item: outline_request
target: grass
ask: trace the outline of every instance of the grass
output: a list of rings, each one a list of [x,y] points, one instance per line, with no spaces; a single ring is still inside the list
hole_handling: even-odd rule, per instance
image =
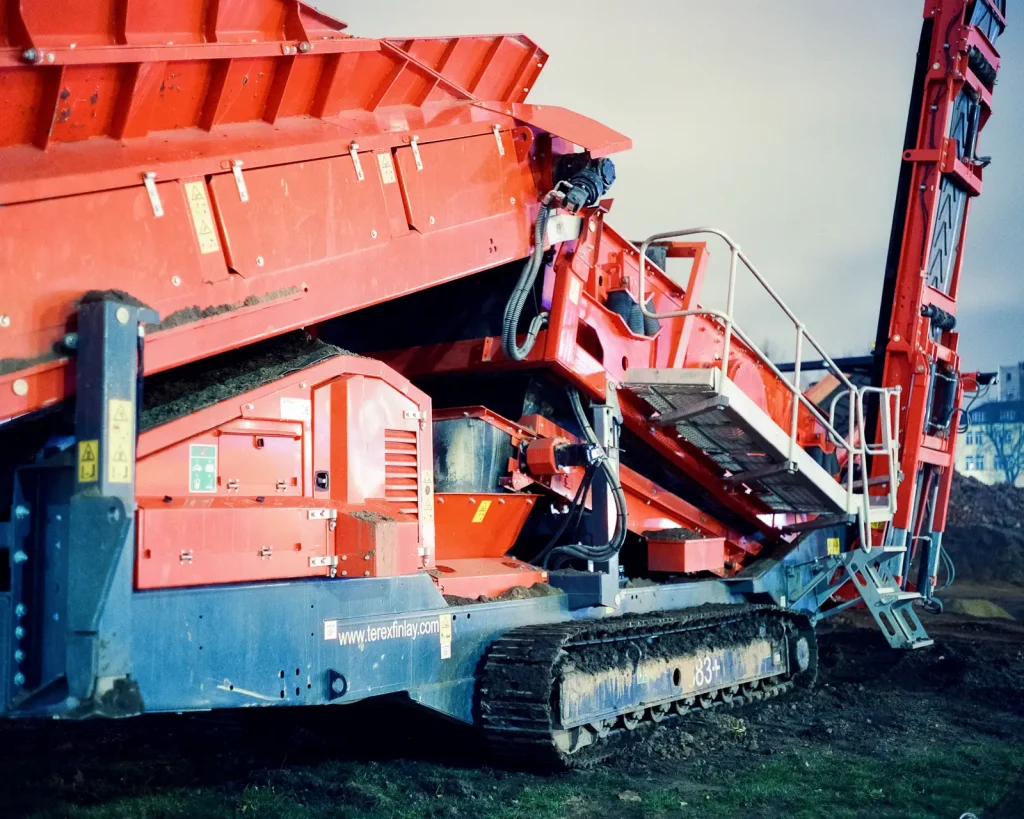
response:
[[[90,806],[55,804],[33,815],[42,819],[179,819],[242,817],[246,819],[441,819],[445,817],[491,817],[495,819],[519,819],[691,817],[702,819],[785,816],[791,819],[854,819],[869,810],[873,819],[921,819],[983,811],[998,805],[1020,789],[1024,758],[1024,742],[1005,744],[989,739],[917,755],[903,752],[890,758],[839,753],[821,749],[772,757],[752,756],[746,770],[715,770],[713,755],[703,764],[685,761],[637,779],[611,767],[588,773],[545,777],[408,762],[369,763],[339,762],[261,772],[247,785],[166,790],[123,797]]]

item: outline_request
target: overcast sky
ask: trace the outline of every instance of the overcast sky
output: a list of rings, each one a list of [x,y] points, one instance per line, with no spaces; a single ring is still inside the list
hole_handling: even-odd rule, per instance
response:
[[[477,33],[526,33],[551,56],[529,100],[561,105],[597,119],[633,138],[633,150],[614,156],[618,172],[611,222],[632,236],[708,224],[728,230],[833,355],[863,354],[872,343],[924,0],[734,0],[726,4],[700,0],[563,3],[522,0],[506,3],[460,0],[377,0],[373,3],[321,0],[320,8],[348,22],[351,34],[396,37]],[[959,325],[965,369],[989,369],[1024,358],[1024,139],[1024,23],[1011,3],[1008,33],[998,43],[1004,59],[992,117],[979,145],[979,154],[993,155],[982,197],[973,204],[961,290]],[[771,340],[773,358],[789,360],[792,335],[784,325],[750,298],[740,305],[739,319],[757,340]]]

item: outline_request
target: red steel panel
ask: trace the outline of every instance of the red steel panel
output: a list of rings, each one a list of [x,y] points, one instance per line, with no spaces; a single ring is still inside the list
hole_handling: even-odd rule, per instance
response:
[[[536,495],[516,493],[502,493],[498,494],[480,493],[469,494],[439,493],[435,498],[436,560],[441,561],[457,559],[502,557],[512,547],[536,501]]]
[[[261,503],[253,498],[203,498],[185,497],[165,501],[159,498],[139,498],[136,576],[137,587],[143,589],[329,575],[328,566],[310,566],[310,558],[322,558],[334,553],[335,533],[330,530],[327,519],[309,519],[309,501],[292,502],[285,506],[283,499],[270,498]]]
[[[482,596],[493,597],[518,587],[527,588],[548,580],[548,575],[546,571],[514,559],[506,558],[474,558],[470,559],[450,559],[435,568],[435,582],[442,594],[474,600]]]
[[[537,47],[529,38],[520,35],[421,38],[387,41],[479,100],[506,102],[523,102],[547,61],[548,55]]]
[[[686,540],[658,540],[654,538],[648,538],[648,568],[653,571],[688,574],[700,572],[724,573],[725,553],[725,538],[697,538]]]
[[[364,181],[357,180],[352,160],[349,156],[258,169],[243,172],[249,200],[242,203],[236,182],[230,173],[212,177],[210,188],[224,240],[228,267],[246,278],[265,276],[318,262],[331,261],[387,240],[389,217],[384,201],[378,163],[367,153],[362,160]]]
[[[423,234],[513,211],[526,194],[519,186],[506,189],[503,166],[517,162],[506,132],[502,137],[507,147],[504,156],[500,154],[493,134],[465,139],[440,142],[419,146],[422,169],[418,167],[411,147],[400,148],[394,153],[404,195],[410,224]]]

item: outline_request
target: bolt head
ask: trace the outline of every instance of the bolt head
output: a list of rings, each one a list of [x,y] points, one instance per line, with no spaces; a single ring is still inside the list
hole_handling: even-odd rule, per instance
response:
[[[5,315],[0,315],[0,328],[6,328],[10,326],[11,320],[9,315],[3,314]]]
[[[377,231],[374,229],[370,231],[371,238],[376,238],[377,236]]]
[[[49,63],[53,63],[55,60],[55,55],[52,51],[46,55],[46,61]]]
[[[260,267],[264,266],[265,262],[263,257],[261,256],[257,256],[255,261],[257,266]]]
[[[24,628],[20,626],[15,628],[15,637],[20,640],[24,638],[25,634]]]
[[[367,577],[369,577],[371,573],[370,572],[369,570],[368,570],[364,572],[364,576]]]
[[[430,224],[434,224],[435,222],[435,218],[434,216],[430,216],[428,221],[429,221]]]
[[[510,204],[514,205],[516,204],[516,200],[515,197],[510,197]]]
[[[303,53],[308,53],[311,49],[311,44],[307,41],[303,41],[298,44],[298,50]]]
[[[38,51],[34,48],[30,48],[25,50],[22,54],[22,58],[27,62],[35,62],[38,58]]]
[[[29,515],[29,508],[22,504],[16,506],[14,511],[16,519],[21,520],[27,518]]]
[[[63,343],[64,347],[70,350],[74,350],[77,349],[78,343],[78,337],[77,333],[66,333],[63,339]]]
[[[173,286],[177,287],[181,285],[181,278],[176,275],[172,277],[171,282]]]
[[[25,656],[23,650],[19,649],[14,652],[14,657],[15,661],[19,663],[23,661]]]
[[[19,671],[14,677],[14,683],[16,686],[20,686],[24,685],[25,681],[25,676]]]
[[[27,612],[27,608],[23,603],[19,603],[15,609],[15,613],[18,618],[24,617]]]
[[[346,688],[344,678],[339,676],[332,680],[331,685],[331,689],[333,693],[340,695],[344,693]]]
[[[28,382],[24,379],[16,379],[12,385],[12,390],[16,396],[23,397],[28,393]]]
[[[123,325],[128,323],[130,318],[130,314],[129,310],[125,307],[120,307],[116,310],[115,314],[117,321]]]

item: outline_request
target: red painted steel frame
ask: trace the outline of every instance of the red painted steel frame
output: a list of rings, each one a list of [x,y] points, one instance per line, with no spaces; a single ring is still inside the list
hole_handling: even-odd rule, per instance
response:
[[[546,160],[537,159],[535,146],[547,127],[564,129],[574,142],[599,154],[628,147],[628,139],[598,123],[559,108],[522,105],[548,56],[522,35],[386,40],[350,37],[340,23],[292,0],[186,2],[156,6],[135,0],[94,0],[69,6],[48,0],[0,3],[0,217],[5,242],[0,245],[0,350],[0,421],[57,402],[74,390],[64,339],[74,328],[75,302],[89,289],[120,289],[158,310],[166,324],[151,330],[146,343],[145,372],[152,373],[526,256]],[[142,183],[152,173],[162,215],[158,216]],[[247,196],[232,174],[239,167]]]
[[[744,562],[763,548],[760,543],[723,524],[702,510],[625,466],[620,466],[620,477],[626,498],[628,530],[636,534],[669,529],[683,528],[708,538],[721,539],[730,571],[737,570]],[[555,443],[579,443],[576,438],[550,420],[539,415],[526,415],[517,423],[507,420],[482,406],[441,410],[434,414],[435,421],[466,418],[478,418],[508,433],[514,448],[549,441]],[[566,500],[573,499],[585,472],[581,467],[563,468],[552,471],[546,468],[538,472],[523,470],[517,458],[509,458],[507,485],[509,489],[517,492],[532,486],[542,486]],[[590,495],[583,501],[589,509]],[[451,547],[439,545],[439,551]]]
[[[338,576],[377,576],[407,574],[433,567],[435,536],[432,489],[432,434],[428,423],[430,399],[409,381],[380,362],[365,358],[337,356],[251,391],[143,432],[138,440],[136,492],[140,510],[135,581],[140,589],[328,575],[330,563],[320,559],[335,557]],[[209,466],[210,484],[192,483],[196,469]],[[196,459],[196,448],[202,448],[202,461]]]
[[[500,338],[495,337],[379,353],[381,358],[408,376],[496,368],[549,368],[594,398],[604,399],[609,384],[621,384],[629,367],[719,367],[724,338],[721,325],[707,315],[663,320],[658,334],[651,338],[633,333],[622,318],[605,306],[609,291],[636,288],[639,251],[605,222],[606,206],[583,212],[583,230],[578,240],[560,244],[555,261],[547,273],[544,292],[552,294],[548,324],[525,362],[513,362],[503,357]],[[767,534],[778,535],[778,530],[798,519],[791,515],[774,515],[743,487],[728,486],[718,467],[671,429],[651,425],[651,410],[640,400],[621,390],[617,391],[626,426],[682,471],[700,483],[724,506]],[[730,349],[729,376],[784,429],[790,428],[792,392],[737,338]],[[692,260],[687,286],[683,289],[652,264],[646,282],[657,313],[696,308],[709,256],[703,243],[677,243],[669,249],[672,257]],[[800,443],[827,446],[821,431],[808,411],[800,408]]]
[[[918,475],[926,463],[939,468],[939,493],[933,525],[937,532],[944,529],[957,435],[957,417],[944,437],[926,434],[934,362],[943,362],[953,373],[959,373],[958,332],[943,330],[935,339],[931,333],[932,322],[921,315],[922,308],[933,305],[956,317],[966,231],[971,202],[982,191],[982,168],[959,161],[956,140],[948,137],[957,96],[965,86],[976,92],[981,106],[979,130],[983,128],[991,113],[992,94],[970,68],[968,52],[975,47],[996,70],[1000,59],[996,49],[977,28],[964,23],[968,0],[927,0],[923,17],[934,21],[923,91],[923,104],[914,147],[904,151],[903,160],[913,166],[886,350],[883,385],[901,387],[901,469],[905,477],[899,488],[895,527],[906,529],[920,500],[916,493]],[[946,293],[928,284],[926,272],[935,252],[933,245],[936,231],[950,229],[942,222],[940,180],[947,174],[968,192],[959,234],[947,242],[955,256]],[[959,386],[954,407],[960,407],[964,386]],[[886,472],[881,464],[875,464],[876,477]]]

